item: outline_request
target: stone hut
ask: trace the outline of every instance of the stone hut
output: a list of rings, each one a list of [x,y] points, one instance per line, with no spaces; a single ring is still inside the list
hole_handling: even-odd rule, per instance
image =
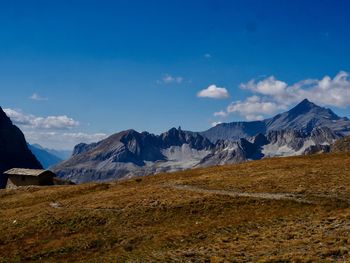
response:
[[[28,169],[18,168],[14,168],[10,170],[9,170],[3,173],[8,177],[6,188],[11,189],[16,188],[20,186],[24,186],[37,185],[37,186],[52,185],[54,184],[54,180],[55,174],[52,172],[48,170],[38,169]]]

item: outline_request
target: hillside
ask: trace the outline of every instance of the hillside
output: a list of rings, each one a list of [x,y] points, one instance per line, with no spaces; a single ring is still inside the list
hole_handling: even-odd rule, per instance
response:
[[[314,262],[350,261],[350,153],[322,154],[308,156],[266,159],[239,164],[184,171],[101,184],[84,184],[76,186],[36,187],[0,191],[0,231],[7,234],[0,236],[0,262],[140,262]]]

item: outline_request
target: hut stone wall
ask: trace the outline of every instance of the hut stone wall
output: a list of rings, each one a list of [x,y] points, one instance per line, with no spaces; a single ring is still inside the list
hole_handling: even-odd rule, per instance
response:
[[[19,186],[39,185],[40,185],[39,179],[38,177],[19,175],[9,175],[8,178],[6,188],[9,189],[14,189],[18,187]]]

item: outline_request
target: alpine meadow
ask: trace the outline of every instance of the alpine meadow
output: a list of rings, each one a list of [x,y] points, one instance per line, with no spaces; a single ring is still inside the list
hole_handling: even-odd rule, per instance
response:
[[[151,0],[31,1],[0,1],[0,233],[0,263],[39,262],[88,262],[172,262],[197,263],[256,262],[275,263],[350,262],[350,2],[346,0],[283,1],[267,0]]]

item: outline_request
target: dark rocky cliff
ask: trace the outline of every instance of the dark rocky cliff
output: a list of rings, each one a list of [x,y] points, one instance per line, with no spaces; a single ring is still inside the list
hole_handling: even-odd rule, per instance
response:
[[[40,163],[28,148],[27,143],[23,134],[19,128],[12,124],[11,120],[7,116],[0,106],[0,188],[5,188],[7,179],[3,174],[3,172],[9,169],[14,168],[26,168],[41,169],[42,167]]]

